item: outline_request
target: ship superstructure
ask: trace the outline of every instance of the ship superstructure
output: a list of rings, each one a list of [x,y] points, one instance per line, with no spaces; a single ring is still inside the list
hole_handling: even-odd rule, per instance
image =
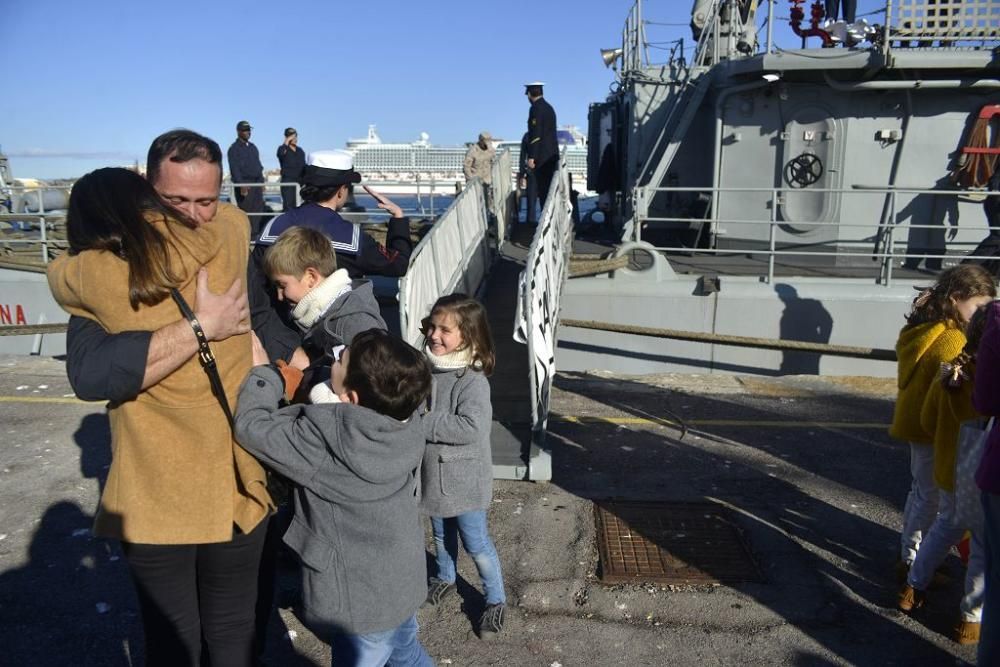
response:
[[[464,181],[462,166],[468,146],[438,146],[431,144],[428,133],[422,132],[417,140],[409,143],[386,143],[379,137],[375,125],[369,125],[367,137],[347,140],[346,149],[354,154],[354,167],[371,180],[396,180],[419,179],[425,183],[433,179],[439,181]],[[586,182],[587,166],[586,136],[571,126],[558,130],[560,144],[567,147],[567,163],[570,170],[581,185]],[[498,150],[509,148],[513,154],[513,164],[516,170],[520,148],[520,142],[498,140],[495,144]]]

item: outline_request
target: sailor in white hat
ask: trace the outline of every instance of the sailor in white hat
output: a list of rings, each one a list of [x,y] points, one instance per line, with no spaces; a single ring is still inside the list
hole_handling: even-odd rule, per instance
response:
[[[406,272],[412,248],[408,219],[398,205],[366,186],[365,190],[377,201],[378,207],[390,214],[385,247],[378,243],[357,225],[345,220],[338,212],[351,199],[353,184],[361,182],[362,176],[354,169],[352,153],[341,150],[320,150],[309,154],[303,173],[301,194],[304,204],[273,219],[262,232],[254,252],[262,254],[288,227],[305,226],[317,229],[329,238],[336,253],[338,266],[346,269],[352,278],[368,275],[402,276]]]

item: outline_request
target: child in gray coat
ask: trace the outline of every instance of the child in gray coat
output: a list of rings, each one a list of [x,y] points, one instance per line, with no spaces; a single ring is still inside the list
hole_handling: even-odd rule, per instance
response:
[[[432,382],[428,364],[418,350],[383,331],[374,329],[356,335],[333,365],[334,385],[342,388],[341,403],[276,407],[284,392],[282,377],[255,338],[254,368],[241,388],[235,422],[236,438],[247,451],[295,484],[295,514],[284,540],[299,556],[303,564],[303,620],[321,638],[331,643],[336,665],[432,665],[417,637],[416,612],[427,594],[424,579],[424,538],[418,514],[415,472],[421,461],[425,445],[417,408],[426,401]]]
[[[287,228],[264,255],[264,271],[277,288],[277,298],[289,305],[291,318],[302,332],[301,346],[311,362],[305,372],[304,389],[317,388],[309,394],[312,402],[336,402],[336,396],[326,381],[331,352],[335,347],[350,344],[355,334],[374,328],[387,330],[370,280],[351,280],[346,269],[338,269],[336,255],[329,238],[319,231],[309,227],[298,226]]]
[[[430,515],[436,548],[437,574],[429,580],[428,602],[435,605],[455,589],[458,536],[475,563],[483,583],[486,607],[479,624],[480,637],[487,640],[503,630],[506,598],[498,554],[488,531],[486,511],[492,498],[492,461],[490,440],[492,411],[488,379],[495,365],[494,346],[485,310],[476,300],[458,293],[439,299],[423,322],[426,345],[425,353],[432,366],[434,381],[430,411],[421,417],[427,444],[421,474],[422,487],[421,510]]]

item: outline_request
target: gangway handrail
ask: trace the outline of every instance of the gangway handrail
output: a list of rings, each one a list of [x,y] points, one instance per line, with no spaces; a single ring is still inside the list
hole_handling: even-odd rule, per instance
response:
[[[422,337],[420,330],[421,321],[435,301],[442,296],[457,291],[473,294],[477,292],[492,262],[494,250],[488,241],[489,221],[481,178],[472,179],[416,247],[410,257],[408,270],[399,283],[399,318],[401,336],[412,345],[418,346]]]
[[[573,237],[573,225],[569,178],[563,154],[552,182],[538,226],[528,252],[526,263],[519,280],[519,295],[514,325],[514,340],[527,344],[529,361],[529,377],[531,386],[532,446],[540,448],[540,455],[529,460],[529,479],[548,479],[551,474],[551,458],[545,447],[545,435],[549,410],[551,389],[556,370],[555,359],[556,339],[562,289],[567,277]]]

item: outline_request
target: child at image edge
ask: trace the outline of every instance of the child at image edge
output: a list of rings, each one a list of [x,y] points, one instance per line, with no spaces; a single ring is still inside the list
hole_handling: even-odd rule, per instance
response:
[[[938,515],[923,538],[915,559],[911,565],[907,580],[900,590],[897,605],[900,610],[909,613],[922,607],[936,569],[943,563],[953,545],[960,542],[967,529],[971,533],[963,598],[960,604],[961,615],[953,633],[953,639],[961,645],[977,644],[980,636],[984,585],[982,526],[957,513],[956,466],[962,422],[981,418],[971,401],[976,370],[976,353],[985,328],[987,310],[981,307],[971,318],[965,332],[967,342],[963,351],[951,362],[943,366],[938,380],[933,382],[924,401],[921,416],[922,428],[933,435],[934,461],[934,478],[938,491]]]
[[[890,433],[891,437],[910,442],[911,487],[904,506],[901,536],[901,554],[897,574],[903,581],[919,550],[921,542],[938,513],[938,493],[934,478],[934,434],[926,431],[921,424],[921,410],[926,396],[940,376],[942,363],[947,363],[956,358],[966,345],[965,329],[974,312],[996,296],[996,288],[991,274],[977,264],[962,264],[942,272],[934,286],[924,290],[917,296],[896,344],[898,363],[897,377],[898,391]]]
[[[423,323],[426,345],[425,353],[431,365],[434,379],[430,410],[421,417],[427,444],[421,472],[422,494],[420,507],[431,519],[436,551],[437,574],[429,580],[427,602],[435,605],[455,589],[458,536],[476,565],[483,585],[486,606],[479,623],[480,638],[489,639],[502,631],[505,619],[505,593],[498,554],[487,528],[487,512],[492,496],[492,461],[490,441],[492,410],[488,377],[496,365],[493,341],[483,305],[463,294],[452,294],[438,300]]]
[[[357,334],[332,365],[333,385],[342,388],[340,402],[277,408],[285,390],[279,370],[267,364],[267,354],[254,338],[254,367],[240,390],[235,428],[238,441],[263,463],[295,483],[295,514],[283,540],[297,553],[303,564],[303,621],[317,636],[331,643],[334,665],[391,665],[425,666],[433,664],[417,637],[416,612],[426,597],[424,537],[417,506],[415,472],[422,459],[425,445],[417,408],[426,402],[432,383],[427,361],[419,351],[382,330],[374,329]]]

